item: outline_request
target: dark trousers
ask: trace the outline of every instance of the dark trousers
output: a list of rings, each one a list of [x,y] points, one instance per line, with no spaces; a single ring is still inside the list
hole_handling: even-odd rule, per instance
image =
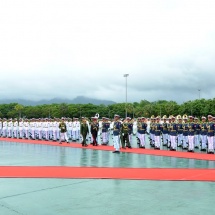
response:
[[[93,145],[97,145],[97,131],[96,133],[92,133],[93,143]]]

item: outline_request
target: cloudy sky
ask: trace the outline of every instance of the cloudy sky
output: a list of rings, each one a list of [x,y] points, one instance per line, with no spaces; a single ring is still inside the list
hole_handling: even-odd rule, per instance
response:
[[[200,98],[215,98],[215,0],[209,0],[74,0],[0,0],[0,99],[18,98],[35,100],[50,99],[57,97],[73,99],[77,96],[86,96],[94,98],[112,100],[116,102],[125,102],[125,92],[126,80],[123,74],[129,74],[127,81],[128,103],[145,99],[155,101],[159,99],[172,100],[179,102],[196,99]]]

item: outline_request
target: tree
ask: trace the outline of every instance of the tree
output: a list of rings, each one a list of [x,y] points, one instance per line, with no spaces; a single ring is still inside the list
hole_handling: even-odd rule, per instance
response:
[[[19,118],[21,118],[21,114],[23,109],[24,109],[24,106],[20,104],[17,104],[14,108],[17,113],[19,114]]]

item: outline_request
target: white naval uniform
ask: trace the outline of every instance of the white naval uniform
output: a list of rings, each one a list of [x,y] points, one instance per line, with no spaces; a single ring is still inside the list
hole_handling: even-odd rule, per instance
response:
[[[12,136],[12,132],[13,134],[12,130],[13,132],[13,123],[14,122],[10,121],[8,123],[7,136],[11,138]]]
[[[3,133],[3,137],[7,137],[7,121],[3,121],[3,131],[2,129]]]
[[[18,138],[18,121],[14,121],[13,124],[13,136],[14,138]]]
[[[26,121],[22,124],[24,124],[24,135],[27,140],[29,136],[29,122]]]
[[[23,126],[23,121],[20,121],[19,124],[18,129],[19,127],[19,138],[23,138],[23,128],[24,124]]]
[[[72,133],[73,135],[73,140],[78,140],[79,139],[78,132],[78,121],[73,121]]]
[[[0,121],[0,136],[2,136],[2,128],[3,124],[2,126],[2,121]]]

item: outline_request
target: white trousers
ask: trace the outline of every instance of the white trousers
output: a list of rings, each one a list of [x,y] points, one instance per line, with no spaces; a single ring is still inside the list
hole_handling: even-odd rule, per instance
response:
[[[140,144],[140,145],[145,147],[145,134],[139,134]]]
[[[120,138],[118,134],[117,136],[113,136],[114,146],[115,150],[118,151],[120,150]]]
[[[177,136],[171,136],[170,134],[171,147],[174,149],[176,149],[176,140]]]
[[[60,142],[66,140],[68,143],[68,137],[66,132],[62,133],[60,133]]]
[[[207,136],[208,142],[208,151],[214,151],[214,141],[213,143],[214,139],[214,136]]]
[[[194,150],[194,136],[188,136],[188,144],[189,142],[188,146],[188,150]]]
[[[155,134],[155,147],[160,148],[160,136],[156,136]]]

